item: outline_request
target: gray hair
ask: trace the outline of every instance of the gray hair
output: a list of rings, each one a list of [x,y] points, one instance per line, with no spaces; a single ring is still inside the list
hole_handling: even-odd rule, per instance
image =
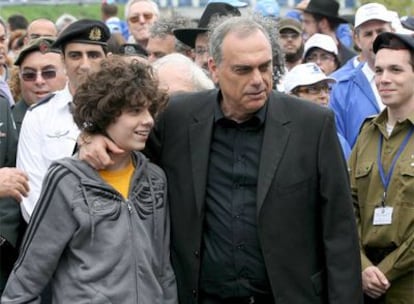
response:
[[[215,22],[210,26],[210,39],[209,48],[210,54],[218,66],[222,60],[222,44],[226,36],[231,33],[236,33],[242,35],[246,37],[254,33],[259,30],[265,35],[270,45],[270,39],[269,35],[263,26],[250,17],[244,16],[239,16],[235,17],[228,17],[223,20],[218,20],[219,24]]]
[[[77,18],[72,15],[68,14],[65,13],[58,17],[55,23],[58,33],[59,33],[63,30],[65,26],[78,20]]]
[[[195,27],[195,24],[190,18],[179,15],[179,14],[174,13],[169,17],[163,17],[155,22],[150,28],[150,38],[158,37],[163,38],[169,35],[175,36],[173,32],[176,29]],[[175,39],[175,51],[179,52],[184,54],[192,49],[191,47],[186,45],[177,39]]]
[[[155,71],[158,72],[162,67],[169,66],[174,66],[178,67],[183,68],[188,71],[184,75],[188,77],[188,80],[193,84],[193,88],[194,92],[211,89],[215,88],[213,81],[207,76],[203,70],[188,57],[178,53],[171,53],[153,62],[152,65]]]
[[[159,8],[157,3],[155,1],[149,0],[129,0],[125,6],[125,19],[127,20],[129,16],[130,7],[134,4],[140,2],[147,2],[151,4],[153,8],[155,15],[159,16],[160,14]]]
[[[273,75],[274,85],[276,85],[285,73],[285,58],[284,53],[281,48],[279,41],[278,21],[272,18],[265,17],[259,14],[255,14],[253,17],[258,23],[262,25],[268,34],[270,41],[272,49],[272,53]]]
[[[271,18],[266,18],[258,14],[251,15],[228,17],[218,20],[210,26],[210,44],[209,42],[210,54],[218,66],[222,60],[222,49],[221,47],[224,39],[228,34],[233,32],[238,33],[244,36],[247,36],[259,30],[263,33],[271,45],[273,70],[275,85],[285,72],[285,64],[284,55],[279,43],[279,34],[277,24],[277,22]]]

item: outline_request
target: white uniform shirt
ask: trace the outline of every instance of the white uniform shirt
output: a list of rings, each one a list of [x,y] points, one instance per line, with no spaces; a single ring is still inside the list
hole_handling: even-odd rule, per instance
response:
[[[48,101],[37,105],[27,111],[23,121],[19,138],[17,157],[17,167],[25,171],[29,177],[29,183],[30,189],[28,197],[24,198],[21,204],[21,208],[24,219],[28,222],[40,195],[43,179],[47,172],[49,166],[55,160],[72,155],[76,142],[76,140],[80,132],[74,121],[69,109],[72,98],[67,85],[63,90],[59,91]]]

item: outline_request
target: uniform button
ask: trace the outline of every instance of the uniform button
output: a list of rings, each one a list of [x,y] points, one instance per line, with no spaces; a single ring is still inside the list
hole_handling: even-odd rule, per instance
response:
[[[199,258],[197,257],[199,257],[199,252],[200,251],[196,250],[194,252],[195,257]]]
[[[192,292],[193,297],[197,297],[197,290],[195,289],[193,289]]]

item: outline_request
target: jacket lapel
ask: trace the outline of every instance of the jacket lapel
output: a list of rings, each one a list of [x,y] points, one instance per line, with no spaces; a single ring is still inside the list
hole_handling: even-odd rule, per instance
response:
[[[214,106],[217,96],[217,90],[215,94],[209,94],[204,102],[201,103],[202,106],[197,108],[193,113],[193,118],[190,122],[189,129],[189,144],[191,159],[192,177],[192,181],[194,186],[194,190],[197,209],[200,215],[204,205],[204,204],[208,171],[208,167],[211,137],[212,136],[214,116]]]
[[[290,134],[290,130],[288,126],[289,122],[283,107],[284,99],[283,95],[272,93],[269,102],[266,117],[265,127],[261,154],[257,190],[257,214],[259,215],[262,206],[272,181],[274,178],[277,168],[285,150],[288,140]]]

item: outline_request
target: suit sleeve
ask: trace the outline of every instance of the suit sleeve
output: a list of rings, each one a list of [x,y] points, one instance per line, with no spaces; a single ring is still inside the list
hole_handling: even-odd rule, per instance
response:
[[[336,133],[334,119],[332,113],[326,116],[323,128],[320,137],[318,161],[320,173],[320,184],[322,200],[322,206],[321,213],[323,229],[323,237],[325,252],[329,302],[337,304],[362,303],[362,293],[361,272],[358,239],[356,224],[352,208],[352,200],[346,163],[343,156]]]
[[[36,209],[31,219],[23,241],[18,260],[15,264],[6,286],[5,290],[1,299],[1,303],[5,304],[10,303],[39,303],[40,295],[46,285],[49,281],[56,269],[62,254],[73,234],[77,226],[77,222],[73,216],[71,205],[71,198],[75,185],[64,178],[69,172],[60,166],[52,166],[46,177],[39,200],[39,205]]]

